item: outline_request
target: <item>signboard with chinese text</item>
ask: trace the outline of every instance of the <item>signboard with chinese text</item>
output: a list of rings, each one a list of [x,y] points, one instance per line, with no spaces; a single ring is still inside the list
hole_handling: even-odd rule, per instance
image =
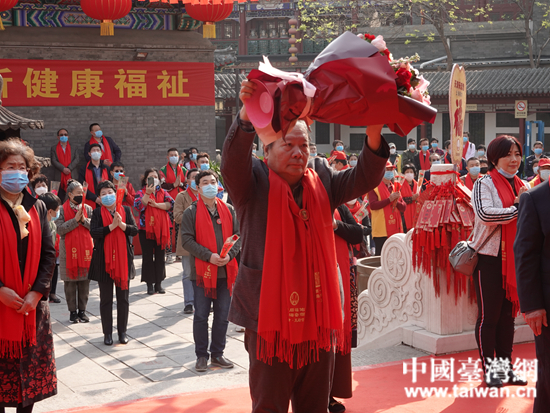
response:
[[[0,73],[4,79],[4,87],[2,95],[3,105],[8,107],[19,106],[215,106],[214,75],[214,63],[119,61],[30,60],[2,59],[0,63]]]
[[[528,104],[527,100],[516,100],[515,103],[515,118],[527,118],[528,108]]]
[[[449,89],[449,110],[451,139],[451,156],[453,165],[461,165],[463,149],[463,131],[466,106],[466,77],[464,68],[454,63],[451,75]]]

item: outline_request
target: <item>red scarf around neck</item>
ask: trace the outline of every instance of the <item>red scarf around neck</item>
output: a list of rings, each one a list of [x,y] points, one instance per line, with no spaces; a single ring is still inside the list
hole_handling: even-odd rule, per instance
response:
[[[114,160],[112,156],[112,152],[109,144],[105,136],[102,136],[102,138],[100,141],[103,145],[104,149],[102,151],[102,155],[101,160],[110,160],[112,163]],[[92,144],[100,144],[92,137],[89,142],[90,146]]]
[[[431,163],[429,159],[430,154],[428,150],[424,155],[422,151],[419,152],[420,169],[425,171],[430,170],[431,166]]]
[[[349,204],[345,203],[346,206],[350,211],[355,220],[358,224],[362,224],[362,221],[357,220],[357,219],[355,216],[356,213],[360,210],[362,205],[361,204],[357,199],[352,207],[351,208]]]
[[[164,250],[170,239],[170,227],[168,211],[163,210],[151,206],[147,206],[145,212],[145,227],[147,239],[155,240]],[[150,199],[154,200],[157,203],[164,203],[164,196],[165,192],[162,188],[150,195]]]
[[[469,189],[471,190],[469,191],[473,190],[473,186],[475,181],[473,180],[472,179],[470,173],[467,173],[464,182],[465,186]]]
[[[196,201],[198,200],[198,196],[193,192],[190,186],[188,186],[187,190],[186,190],[189,195],[194,203]]]
[[[94,179],[95,179],[95,175],[92,169],[89,168],[91,161],[89,161],[86,166],[85,179],[88,185],[88,189],[87,190],[94,194],[96,194]],[[102,168],[101,171],[101,181],[97,183],[99,183],[108,180],[107,168]],[[91,200],[85,199],[85,203],[93,209],[97,208],[97,204]],[[100,166],[101,167],[101,163]]]
[[[178,164],[176,167],[177,172],[177,177],[171,165],[169,161],[166,167],[166,183],[173,184],[174,184],[176,180],[178,176],[180,178],[180,182],[184,182],[185,178],[182,170],[180,166]],[[176,187],[169,191],[168,192],[173,199],[175,199],[177,195],[181,190],[181,188],[180,187]]]
[[[196,221],[196,242],[201,245],[207,248],[214,253],[219,253],[217,246],[215,234],[212,222],[212,217],[201,197],[197,204]],[[197,285],[204,288],[206,297],[217,298],[217,280],[218,266],[201,260],[195,256],[195,262],[197,277]],[[222,200],[215,197],[218,214],[221,220],[223,239],[225,240],[233,235],[233,220],[232,215],[228,207]],[[231,296],[234,283],[236,279],[238,268],[237,262],[234,257],[226,266],[227,278],[227,285]]]
[[[75,279],[79,277],[80,273],[85,272],[89,269],[91,261],[93,249],[93,242],[89,230],[82,225],[78,224],[76,228],[65,235],[66,264],[67,274],[70,279]],[[64,219],[66,223],[77,215],[71,206],[70,199],[63,204]],[[87,214],[85,205],[81,205],[83,213],[83,217],[87,219]]]
[[[391,202],[383,208],[387,236],[388,238],[397,233],[403,233],[402,222],[400,212],[396,209],[394,210]],[[380,200],[384,200],[390,198],[390,192],[386,184],[382,181],[378,187],[379,194]],[[394,184],[391,184],[393,188],[393,192],[395,192],[395,188]]]
[[[338,350],[343,354],[348,354],[351,350],[352,329],[351,322],[351,306],[350,275],[350,245],[342,238],[335,234],[335,242],[337,262],[341,273],[344,293],[344,319],[343,323],[344,333],[344,337],[338,346]],[[337,208],[334,213],[335,220],[342,221],[342,218]]]
[[[64,167],[68,168],[71,162],[71,145],[67,142],[66,146],[64,151],[62,147],[61,142],[58,142],[56,149],[56,153],[59,161]],[[71,174],[67,175],[61,170],[60,188],[66,191],[68,181],[71,179]]]
[[[190,160],[189,163],[190,168],[188,169],[196,169],[197,167],[196,163],[192,160]]]
[[[17,234],[13,226],[12,220],[8,211],[2,202],[0,204],[0,279],[5,286],[13,290],[22,298],[30,291],[36,279],[40,260],[42,235],[40,219],[34,206],[28,212],[31,218],[27,226],[29,232],[27,253],[23,278],[21,275],[17,247],[18,243]],[[0,358],[20,358],[23,347],[36,344],[36,310],[29,311],[27,316],[18,313],[13,309],[0,302]]]
[[[463,151],[462,158],[466,159],[466,157],[470,144],[469,140],[468,142],[464,143],[463,147]]]
[[[295,202],[289,184],[273,171],[269,170],[269,182],[268,213],[258,321],[258,336],[257,359],[270,364],[274,357],[294,368],[300,368],[305,365],[317,361],[320,348],[327,351],[343,339],[343,329],[334,235],[332,224],[333,217],[327,192],[316,172],[308,168],[302,179],[303,192],[302,209]]]
[[[409,230],[415,227],[419,206],[419,202],[415,201],[410,204],[408,204],[404,214],[407,230]],[[401,188],[401,194],[403,198],[411,197],[417,193],[418,184],[416,180],[413,179],[413,188],[411,189],[409,182],[405,180]]]
[[[517,288],[513,244],[516,236],[517,226],[517,220],[501,226],[502,230],[501,246],[502,256],[502,263],[503,285],[506,292],[506,298],[513,303],[513,316],[516,316],[519,309],[519,300],[517,292]],[[520,178],[516,175],[513,180],[515,192],[513,191],[509,181],[495,169],[488,172],[492,179],[504,208],[511,207],[514,203],[515,198],[520,189],[524,186]]]
[[[126,235],[119,226],[106,235],[104,242],[105,264],[105,269],[116,286],[123,290],[128,290],[129,286],[128,279],[128,261]],[[106,207],[102,206],[101,211],[103,226],[108,226],[113,223],[113,217],[110,212]],[[120,214],[122,222],[126,223],[126,213],[124,208],[121,208]]]

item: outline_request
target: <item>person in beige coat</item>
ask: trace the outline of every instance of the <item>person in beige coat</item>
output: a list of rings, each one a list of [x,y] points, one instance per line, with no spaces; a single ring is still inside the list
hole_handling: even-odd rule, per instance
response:
[[[59,255],[59,276],[64,282],[64,289],[68,307],[70,314],[70,321],[74,323],[81,322],[89,322],[89,318],[85,313],[89,295],[89,288],[88,269],[90,265],[93,245],[92,239],[90,233],[90,222],[93,211],[91,207],[82,203],[83,191],[82,185],[77,180],[72,180],[68,182],[67,191],[68,200],[61,206],[59,217],[55,222],[57,226],[57,231],[60,236]],[[69,277],[69,272],[67,268],[67,255],[66,251],[67,245],[66,241],[68,233],[79,230],[79,236],[84,238],[85,241],[77,245],[83,251],[79,251],[85,258],[82,266],[80,265],[73,271],[73,275]],[[86,218],[81,212],[82,204],[86,209]],[[66,218],[68,210],[75,217],[68,219]],[[87,249],[89,253],[89,257],[85,254]]]
[[[198,200],[198,189],[195,182],[195,177],[200,171],[196,168],[188,170],[186,179],[187,189],[176,196],[173,213],[174,216],[174,220],[178,225],[181,224],[184,211],[194,202]],[[181,256],[183,271],[182,278],[184,298],[184,314],[193,314],[194,295],[193,286],[190,277],[191,273],[190,258],[189,253],[183,248],[180,234],[177,241],[177,245],[176,256]]]

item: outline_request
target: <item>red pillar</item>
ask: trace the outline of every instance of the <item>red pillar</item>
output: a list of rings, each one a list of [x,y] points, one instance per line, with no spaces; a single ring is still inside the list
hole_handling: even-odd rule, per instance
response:
[[[246,17],[246,10],[239,12],[240,21],[239,19],[240,26],[239,45],[239,49],[238,54],[241,55],[247,55],[247,31],[246,24],[247,26]]]

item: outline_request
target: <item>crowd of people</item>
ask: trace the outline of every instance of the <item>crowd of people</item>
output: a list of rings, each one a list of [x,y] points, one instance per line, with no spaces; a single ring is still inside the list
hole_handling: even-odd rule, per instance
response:
[[[58,278],[62,280],[71,323],[86,323],[90,281],[98,282],[100,297],[100,314],[105,346],[113,345],[113,300],[116,296],[118,342],[128,344],[129,286],[135,276],[134,245],[138,239],[142,252],[141,280],[149,295],[165,293],[166,264],[182,261],[183,314],[192,314],[197,372],[205,372],[209,365],[230,369],[234,364],[223,355],[229,320],[243,328],[250,364],[250,389],[254,412],[287,412],[289,400],[295,412],[345,412],[345,406],[335,398],[352,398],[351,349],[357,345],[357,259],[380,254],[388,237],[414,229],[420,205],[419,198],[429,182],[431,166],[451,162],[448,140],[441,150],[438,139],[409,140],[405,152],[398,154],[395,144],[383,141],[380,125],[367,127],[363,149],[359,154],[347,153],[343,141],[334,141],[331,154],[321,155],[309,138],[306,122],[298,121],[284,138],[263,147],[263,157],[259,156],[254,129],[243,106],[224,143],[220,177],[212,168],[210,155],[195,148],[181,152],[176,148],[167,149],[165,165],[145,169],[137,191],[127,180],[120,147],[94,123],[82,154],[71,145],[67,129],[58,130],[58,142],[50,149],[56,187],[40,171],[31,148],[15,139],[0,143],[0,251],[3,257],[0,274],[0,370],[4,377],[0,407],[17,407],[18,412],[30,413],[35,402],[56,394],[55,367],[48,303],[61,303],[56,294]],[[517,236],[528,237],[531,216],[521,218],[520,195],[550,180],[550,159],[544,154],[543,142],[535,142],[532,155],[522,161],[522,148],[514,137],[500,136],[487,146],[471,144],[469,134],[464,132],[464,149],[460,166],[460,182],[471,191],[476,220],[471,244],[480,258],[473,277],[479,312],[475,331],[487,385],[499,387],[505,382],[522,386],[527,383],[508,367],[505,378],[491,373],[488,365],[496,358],[511,361],[515,314],[521,309],[537,337],[537,353],[549,342],[544,296],[533,306],[530,297],[537,282],[514,265],[514,254],[521,263],[538,252],[513,243]],[[256,84],[244,81],[240,97],[244,102],[253,92]],[[39,374],[50,379],[48,386],[38,386],[32,378]],[[548,379],[538,377],[542,393],[547,392]],[[86,163],[77,171],[82,155]],[[543,232],[538,238],[546,249]],[[213,312],[211,332],[207,321]],[[526,279],[532,284],[520,282],[520,274]]]

